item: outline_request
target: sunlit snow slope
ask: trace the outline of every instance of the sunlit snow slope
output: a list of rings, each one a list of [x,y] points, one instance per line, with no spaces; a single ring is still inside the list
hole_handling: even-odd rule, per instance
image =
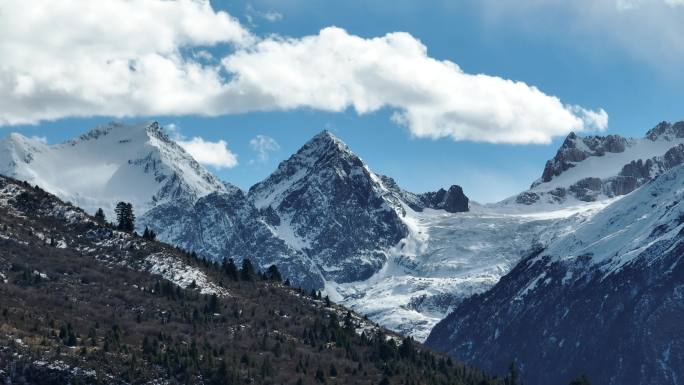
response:
[[[230,188],[204,169],[176,143],[168,138],[157,122],[137,125],[125,125],[114,123],[98,127],[73,140],[54,145],[47,145],[39,140],[12,133],[0,141],[0,174],[6,175],[38,185],[50,192],[83,208],[91,214],[101,206],[111,219],[114,205],[119,201],[133,202],[138,215],[157,204],[172,200],[184,200],[191,201],[215,191],[224,191]]]
[[[434,325],[448,314],[453,307],[472,294],[484,292],[495,284],[527,253],[534,247],[571,231],[578,225],[605,206],[608,202],[594,202],[546,212],[519,214],[502,213],[495,210],[472,205],[473,211],[466,213],[448,213],[438,210],[426,210],[418,213],[410,210],[404,220],[411,225],[411,234],[390,252],[392,256],[382,269],[368,280],[343,284],[327,283],[327,292],[349,307],[368,315],[374,320],[390,328],[412,336],[418,340],[424,340]]]

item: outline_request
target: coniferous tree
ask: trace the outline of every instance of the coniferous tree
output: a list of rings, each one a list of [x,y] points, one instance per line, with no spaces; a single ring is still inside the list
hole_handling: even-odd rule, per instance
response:
[[[276,265],[271,265],[267,270],[266,274],[266,278],[270,281],[282,282],[282,276],[278,269]]]
[[[101,223],[103,223],[107,220],[106,219],[103,209],[102,211],[102,208],[98,208],[94,216],[97,221]]]
[[[142,237],[147,240],[154,241],[156,238],[156,233],[151,229],[150,229],[146,226],[143,233]]]
[[[242,262],[242,266],[240,272],[241,279],[247,281],[252,281],[255,279],[256,273],[254,268],[250,260],[251,259],[245,258]]]
[[[118,223],[117,228],[122,231],[133,232],[135,225],[135,216],[133,212],[133,208],[131,203],[119,202],[116,206],[115,211],[117,218]]]
[[[521,384],[519,375],[518,368],[515,362],[511,362],[509,366],[509,371],[507,381],[507,385],[519,385]]]
[[[224,259],[223,265],[222,267],[224,272],[228,277],[234,281],[238,281],[240,277],[239,276],[239,272],[237,267],[232,257],[227,259]]]

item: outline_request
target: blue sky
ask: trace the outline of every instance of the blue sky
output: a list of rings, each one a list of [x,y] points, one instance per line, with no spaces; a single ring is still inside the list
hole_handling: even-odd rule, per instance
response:
[[[346,33],[368,39],[399,31],[407,32],[427,48],[427,57],[456,63],[466,74],[482,74],[523,82],[561,100],[564,105],[577,105],[592,111],[605,110],[610,119],[602,133],[641,136],[659,121],[684,119],[684,76],[677,70],[684,61],[681,48],[668,42],[665,30],[670,16],[684,16],[676,0],[663,4],[635,1],[604,1],[605,6],[592,8],[586,1],[576,2],[586,9],[576,9],[554,1],[532,1],[529,7],[498,6],[494,1],[374,1],[348,1],[340,2],[293,0],[278,1],[257,0],[253,1],[211,1],[213,12],[224,11],[236,18],[245,29],[261,39],[273,34],[297,39],[318,34],[321,29],[332,26],[344,29]],[[450,135],[438,138],[418,137],[412,125],[400,124],[392,117],[397,108],[383,107],[361,114],[351,106],[338,111],[306,107],[223,113],[208,118],[193,111],[178,114],[116,113],[113,118],[100,110],[91,113],[95,117],[72,117],[67,113],[55,119],[40,119],[29,124],[7,124],[0,129],[3,134],[13,131],[47,138],[51,144],[72,137],[94,126],[114,119],[132,122],[154,119],[176,128],[176,133],[187,138],[198,136],[209,142],[225,140],[229,151],[237,155],[238,164],[233,167],[208,167],[222,178],[245,189],[265,177],[312,136],[323,129],[328,129],[341,138],[376,171],[393,177],[405,188],[417,193],[459,183],[471,198],[484,203],[499,200],[523,190],[541,174],[545,161],[553,156],[564,135],[552,135],[551,143],[490,143],[497,140],[456,140]],[[182,55],[189,56],[205,50],[217,59],[236,50],[227,44],[207,44],[187,48]],[[258,135],[270,137],[278,144],[261,157],[250,143]],[[640,26],[627,29],[632,18],[638,19]],[[599,23],[605,16],[614,16],[615,22]],[[599,132],[587,125],[586,134]],[[88,115],[88,110],[71,115]]]

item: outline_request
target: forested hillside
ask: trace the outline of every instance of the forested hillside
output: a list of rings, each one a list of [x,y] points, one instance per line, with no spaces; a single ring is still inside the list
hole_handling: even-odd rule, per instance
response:
[[[371,384],[508,384],[508,380],[487,378],[482,372],[432,352],[408,339],[403,339],[313,293],[301,291],[282,282],[276,267],[258,273],[247,261],[236,266],[228,260],[221,265],[199,261],[194,254],[154,241],[149,233],[144,237],[114,229],[112,225],[95,218],[39,189],[8,178],[0,178],[0,378],[11,384],[122,383],[281,384],[348,383]]]

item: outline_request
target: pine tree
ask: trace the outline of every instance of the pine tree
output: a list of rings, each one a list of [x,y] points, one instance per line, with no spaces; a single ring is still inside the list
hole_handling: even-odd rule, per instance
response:
[[[106,218],[103,210],[101,209],[103,208],[98,208],[94,216],[97,222],[104,223],[106,220]]]
[[[267,270],[266,274],[266,278],[270,281],[282,282],[282,276],[278,269],[276,265],[271,265]]]
[[[135,227],[135,216],[133,212],[133,208],[131,203],[119,202],[116,206],[115,211],[117,218],[118,223],[117,228],[122,231],[132,232]]]
[[[143,233],[142,237],[147,240],[154,241],[156,238],[156,233],[151,229],[150,229],[146,226]]]
[[[212,314],[218,313],[220,309],[220,305],[219,304],[217,295],[214,292],[209,299],[208,307],[208,312]]]
[[[224,272],[228,277],[234,281],[238,281],[239,279],[239,272],[237,267],[235,264],[234,260],[231,258],[227,258],[229,259],[224,259],[223,265],[222,267]]]
[[[251,259],[245,258],[242,262],[242,267],[240,272],[241,278],[241,279],[247,281],[251,281],[255,279],[256,273],[254,268],[250,260]]]
[[[507,379],[507,384],[512,385],[521,385],[519,375],[518,368],[515,362],[511,362],[509,366],[509,371]]]

